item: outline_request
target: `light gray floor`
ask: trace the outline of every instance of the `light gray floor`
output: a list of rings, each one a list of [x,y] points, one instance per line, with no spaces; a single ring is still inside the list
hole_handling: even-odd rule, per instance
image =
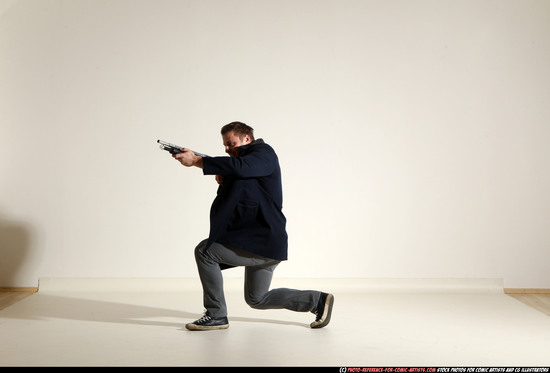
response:
[[[254,311],[245,304],[238,283],[242,280],[234,279],[226,291],[230,313],[230,328],[222,331],[192,332],[185,329],[184,324],[201,316],[202,310],[201,294],[195,286],[161,286],[165,291],[145,286],[134,289],[112,286],[106,282],[100,287],[82,289],[81,282],[74,286],[50,286],[0,312],[0,366],[348,366],[550,366],[550,317],[506,296],[502,291],[482,288],[464,289],[454,286],[445,286],[441,289],[406,289],[361,287],[353,280],[340,281],[334,287],[335,302],[332,322],[325,329],[313,330],[308,327],[314,315],[280,310]],[[296,280],[293,285],[298,288],[311,287],[312,282]],[[324,288],[336,284],[335,280],[324,280]]]

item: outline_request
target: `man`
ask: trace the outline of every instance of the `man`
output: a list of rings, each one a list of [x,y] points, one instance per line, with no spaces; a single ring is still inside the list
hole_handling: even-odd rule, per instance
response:
[[[185,326],[190,330],[211,330],[228,328],[227,310],[223,289],[222,269],[238,266],[245,266],[245,299],[248,305],[257,309],[287,309],[300,312],[313,312],[317,318],[309,325],[313,328],[322,328],[329,323],[334,299],[333,295],[311,290],[277,289],[269,290],[274,270],[280,262],[287,259],[287,244],[286,219],[282,212],[282,196],[281,173],[277,155],[272,148],[261,139],[255,140],[252,127],[240,122],[233,122],[223,126],[221,131],[224,147],[229,157],[200,157],[185,148],[173,157],[186,167],[196,166],[203,169],[203,175],[215,175],[219,185],[217,195],[211,207],[209,236],[196,247],[195,254],[199,275],[203,289],[203,300],[206,311],[204,316]]]

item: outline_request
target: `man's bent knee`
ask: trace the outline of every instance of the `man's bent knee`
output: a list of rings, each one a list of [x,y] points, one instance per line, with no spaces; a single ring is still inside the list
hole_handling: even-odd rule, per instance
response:
[[[209,239],[204,239],[206,240],[201,241],[196,247],[194,251],[195,259],[198,260],[202,258],[204,258],[205,254],[204,250],[205,250],[208,240]]]
[[[245,294],[245,300],[248,305],[252,308],[257,309],[262,309],[263,307],[263,296],[260,297],[247,294],[246,296]]]

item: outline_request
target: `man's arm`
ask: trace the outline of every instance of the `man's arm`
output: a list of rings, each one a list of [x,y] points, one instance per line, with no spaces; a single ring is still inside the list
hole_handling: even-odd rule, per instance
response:
[[[203,173],[206,175],[234,175],[238,177],[260,177],[270,175],[273,171],[276,160],[276,156],[272,149],[263,146],[263,149],[256,149],[252,151],[244,156],[234,157],[213,157],[205,158],[203,165]]]
[[[202,169],[203,167],[203,157],[197,155],[192,151],[190,149],[182,148],[180,153],[179,153],[173,155],[174,159],[178,160],[183,166],[189,167],[194,166]]]

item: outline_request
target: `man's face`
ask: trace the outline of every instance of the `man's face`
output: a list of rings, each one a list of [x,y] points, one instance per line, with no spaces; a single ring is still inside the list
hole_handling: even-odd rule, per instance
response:
[[[223,135],[222,134],[223,144],[225,148],[225,152],[229,155],[235,157],[239,156],[239,152],[238,148],[243,145],[250,143],[251,141],[250,136],[246,135],[241,139],[232,131],[231,131]]]

